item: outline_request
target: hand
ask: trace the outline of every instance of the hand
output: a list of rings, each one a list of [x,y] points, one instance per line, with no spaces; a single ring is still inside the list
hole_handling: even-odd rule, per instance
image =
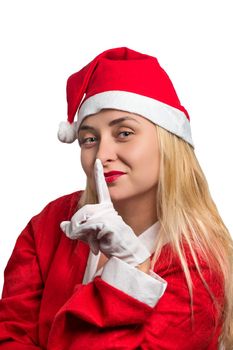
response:
[[[103,169],[100,159],[97,159],[94,166],[94,171],[97,194],[99,202],[98,204],[94,204],[86,205],[77,211],[73,216],[70,221],[61,222],[61,228],[70,239],[79,239],[88,243],[93,253],[98,254],[99,250],[109,258],[113,256],[117,257],[134,266],[136,266],[142,263],[150,257],[150,253],[140,241],[133,231],[130,226],[125,223],[114,208],[111,199],[104,176]]]

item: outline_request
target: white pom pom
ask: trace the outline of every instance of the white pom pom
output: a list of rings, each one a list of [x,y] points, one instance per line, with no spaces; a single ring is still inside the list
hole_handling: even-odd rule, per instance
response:
[[[75,141],[77,137],[76,128],[77,121],[71,124],[69,122],[65,121],[64,121],[59,124],[59,128],[57,136],[60,141],[66,143],[71,143]]]

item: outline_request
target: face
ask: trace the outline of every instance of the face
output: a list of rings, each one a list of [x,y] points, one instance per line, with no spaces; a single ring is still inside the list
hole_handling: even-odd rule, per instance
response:
[[[101,160],[105,173],[112,171],[120,171],[126,173],[118,177],[113,181],[107,183],[111,198],[113,202],[117,202],[133,198],[137,199],[153,192],[155,194],[158,181],[159,171],[159,159],[160,159],[157,135],[155,125],[148,120],[138,115],[123,111],[106,109],[87,117],[83,121],[79,128],[78,134],[78,138],[81,149],[81,163],[84,171],[90,182],[92,189],[95,189],[95,185],[93,169],[96,158]]]

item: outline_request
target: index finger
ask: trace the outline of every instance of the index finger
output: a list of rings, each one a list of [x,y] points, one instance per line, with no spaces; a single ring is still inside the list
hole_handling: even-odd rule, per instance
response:
[[[102,164],[100,160],[101,159],[96,159],[94,167],[94,172],[96,187],[99,203],[107,202],[111,202],[111,199],[106,181],[105,180],[103,168]]]

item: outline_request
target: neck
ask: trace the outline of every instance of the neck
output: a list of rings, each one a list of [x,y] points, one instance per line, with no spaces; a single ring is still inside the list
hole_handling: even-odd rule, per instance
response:
[[[114,207],[120,216],[121,216],[125,223],[131,227],[136,235],[138,236],[148,228],[154,224],[158,219],[156,209],[156,197],[155,193],[151,193],[139,198],[135,198],[135,197],[114,203]]]

